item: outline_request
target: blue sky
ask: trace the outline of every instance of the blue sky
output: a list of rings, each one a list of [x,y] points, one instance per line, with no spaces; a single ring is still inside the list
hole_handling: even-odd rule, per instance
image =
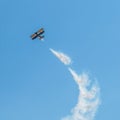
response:
[[[99,1],[93,0],[89,1],[89,0],[82,1],[78,0],[29,0],[22,0],[18,1],[14,0],[0,0],[0,56],[1,54],[0,64],[0,120],[41,120],[39,119],[48,120],[48,119],[55,120],[59,120],[70,113],[71,108],[77,103],[78,95],[78,90],[77,86],[66,68],[58,59],[53,56],[49,50],[51,48],[64,52],[72,58],[73,62],[72,67],[80,74],[85,71],[90,73],[92,77],[97,79],[100,86],[102,103],[97,112],[95,120],[107,120],[120,119],[119,112],[120,102],[119,104],[120,98],[119,92],[120,90],[119,83],[120,78],[119,74],[120,64],[120,26],[120,0],[103,0]],[[45,31],[45,41],[43,42],[38,40],[32,41],[29,36],[41,27],[44,27]]]

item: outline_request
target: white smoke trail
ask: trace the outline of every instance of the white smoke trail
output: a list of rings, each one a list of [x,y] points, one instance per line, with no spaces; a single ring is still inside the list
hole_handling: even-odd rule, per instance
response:
[[[61,119],[64,120],[93,120],[94,117],[97,109],[100,103],[99,94],[99,88],[97,84],[98,83],[93,84],[91,87],[92,88],[88,88],[90,87],[90,82],[88,75],[84,73],[79,76],[75,71],[70,68],[68,68],[76,83],[78,84],[79,90],[80,94],[79,92],[78,102],[74,108],[72,109],[71,113],[72,114],[64,118]]]
[[[80,75],[77,74],[73,69],[69,68],[68,69],[70,72],[73,78],[77,84],[79,89],[79,93],[78,102],[74,108],[72,109],[71,114],[66,117],[62,118],[62,120],[93,120],[94,117],[97,109],[100,103],[99,93],[100,91],[99,92],[99,87],[97,83],[94,83],[92,86],[90,83],[89,76],[85,73],[84,73]],[[71,61],[70,57],[69,57],[63,53],[55,51],[56,50],[51,49],[50,50],[60,61],[66,65],[68,65],[72,62]]]
[[[71,64],[71,60],[70,57],[69,57],[65,54],[61,52],[56,51],[50,48],[50,50],[60,61],[66,65],[67,65]]]

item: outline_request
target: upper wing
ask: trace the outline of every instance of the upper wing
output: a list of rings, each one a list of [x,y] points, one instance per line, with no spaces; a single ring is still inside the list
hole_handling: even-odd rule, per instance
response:
[[[44,33],[44,29],[42,27],[41,29],[37,31],[38,36],[39,35]]]

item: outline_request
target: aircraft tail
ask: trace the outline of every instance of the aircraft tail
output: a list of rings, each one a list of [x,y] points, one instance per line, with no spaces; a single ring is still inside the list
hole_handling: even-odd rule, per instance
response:
[[[39,36],[39,39],[42,40],[44,39],[44,36]]]

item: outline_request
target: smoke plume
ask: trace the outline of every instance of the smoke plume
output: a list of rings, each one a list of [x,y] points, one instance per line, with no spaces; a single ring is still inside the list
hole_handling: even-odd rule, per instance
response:
[[[68,69],[73,78],[78,86],[79,90],[78,102],[77,103],[73,109],[71,111],[70,115],[69,115],[61,119],[64,120],[93,120],[94,117],[97,109],[100,103],[100,97],[99,99],[100,90],[98,85],[96,81],[92,82],[94,84],[91,84],[91,80],[90,80],[88,75],[85,73],[80,74],[82,75],[78,75],[72,68],[68,67]],[[69,57],[63,53],[55,51],[56,50],[51,49],[50,50],[60,61],[66,65],[68,65],[72,62],[71,61],[70,57]]]
[[[75,71],[70,68],[68,68],[73,78],[77,84],[79,89],[79,92],[78,101],[74,108],[71,111],[71,115],[69,115],[66,117],[62,118],[62,120],[93,120],[94,117],[97,109],[100,103],[99,94],[100,90],[99,92],[99,87],[96,81],[95,83],[91,85],[90,82],[89,76],[85,73],[84,73],[80,75],[78,75]]]
[[[71,64],[71,60],[70,57],[69,57],[63,53],[61,52],[56,51],[50,48],[50,50],[60,61],[66,65],[67,65]]]

